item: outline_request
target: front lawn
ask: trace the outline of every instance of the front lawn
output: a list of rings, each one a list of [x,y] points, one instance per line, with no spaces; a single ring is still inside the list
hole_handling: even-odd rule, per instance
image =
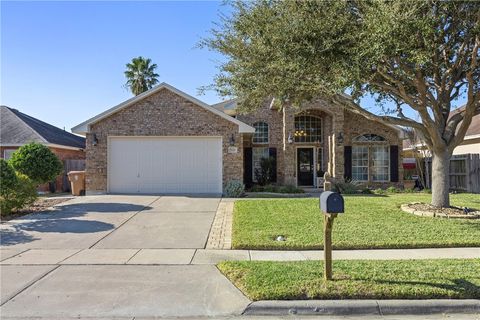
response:
[[[333,230],[333,246],[337,249],[400,248],[480,246],[480,220],[446,219],[415,216],[400,210],[400,204],[416,201],[430,202],[431,194],[394,194],[382,196],[345,196],[345,205],[346,213],[335,219]],[[323,218],[318,208],[318,199],[303,199],[243,200],[235,202],[233,221],[233,249],[282,249],[286,250],[303,249],[323,249]],[[452,205],[480,209],[480,194],[453,194],[451,198]],[[282,242],[274,240],[279,235],[286,236],[286,241]]]
[[[333,266],[334,280],[327,283],[323,282],[323,261],[272,262],[234,261],[223,262],[218,265],[219,269],[248,297],[253,300],[330,299],[431,299],[435,298],[480,299],[480,259],[469,259],[455,260],[423,260],[369,261],[364,260],[334,261]]]

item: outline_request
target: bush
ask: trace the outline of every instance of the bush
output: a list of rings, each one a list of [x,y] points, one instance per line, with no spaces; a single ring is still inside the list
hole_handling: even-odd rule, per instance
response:
[[[241,197],[244,194],[245,188],[244,184],[241,181],[237,180],[232,180],[227,183],[225,190],[225,192],[228,197],[235,198]]]
[[[363,194],[371,194],[373,193],[371,189],[370,191],[370,189],[366,187],[362,189],[361,192]]]
[[[0,159],[0,194],[4,194],[4,190],[5,191],[12,188],[17,182],[17,177],[13,168],[8,162],[3,159]]]
[[[260,169],[255,169],[255,178],[258,184],[262,186],[264,186],[268,184],[272,181],[273,173],[274,175],[275,164],[275,160],[272,156],[267,158],[262,158],[260,161]]]
[[[21,147],[15,152],[13,153],[12,157],[9,161],[15,170],[27,176],[36,184],[41,184],[49,182],[55,179],[62,171],[63,166],[61,162],[55,154],[47,147],[38,143],[31,143]]]
[[[13,210],[19,210],[34,203],[37,198],[37,193],[35,184],[25,175],[20,173],[16,173],[15,183],[9,188],[2,188],[2,192],[0,196],[0,209],[2,215],[6,215],[10,214]]]
[[[376,194],[381,195],[386,194],[386,191],[380,188],[378,188],[374,190],[373,193]]]
[[[354,194],[358,193],[361,189],[361,183],[355,180],[348,180],[342,181],[344,180],[339,180],[337,181],[333,181],[332,191],[338,192],[342,194]]]
[[[257,185],[253,185],[250,190],[252,192],[262,192],[264,191],[264,187],[262,186]]]
[[[277,192],[284,193],[302,193],[306,192],[304,190],[293,185],[285,185],[287,186],[283,186],[279,187],[279,191]]]
[[[388,187],[386,190],[388,193],[396,193],[400,192],[400,190],[393,186]]]

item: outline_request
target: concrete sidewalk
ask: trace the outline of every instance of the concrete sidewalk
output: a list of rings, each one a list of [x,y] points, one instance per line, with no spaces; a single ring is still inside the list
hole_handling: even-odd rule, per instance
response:
[[[32,249],[26,250],[2,248],[0,254],[0,265],[130,265],[212,265],[225,260],[260,261],[290,261],[323,260],[323,251],[271,251],[249,250],[221,250],[199,249],[74,249]],[[480,258],[480,248],[475,247],[471,248],[447,248],[413,249],[363,250],[333,250],[333,259],[344,260],[388,260],[423,259],[463,259]]]

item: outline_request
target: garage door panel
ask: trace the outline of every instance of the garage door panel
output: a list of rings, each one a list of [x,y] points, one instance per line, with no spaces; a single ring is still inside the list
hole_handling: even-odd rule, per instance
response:
[[[198,138],[145,137],[119,138],[110,138],[109,151],[109,168],[108,172],[109,182],[109,192],[128,193],[222,193],[222,145],[221,138],[204,137]]]

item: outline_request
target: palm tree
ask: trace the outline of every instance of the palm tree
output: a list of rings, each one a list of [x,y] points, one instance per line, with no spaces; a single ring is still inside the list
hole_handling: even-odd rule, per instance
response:
[[[157,69],[157,64],[151,64],[151,59],[140,56],[136,58],[133,58],[131,62],[126,64],[127,69],[124,73],[128,81],[125,83],[125,87],[129,89],[134,95],[138,95],[152,88],[156,84],[158,83],[158,79],[159,75],[155,71],[156,67]]]

